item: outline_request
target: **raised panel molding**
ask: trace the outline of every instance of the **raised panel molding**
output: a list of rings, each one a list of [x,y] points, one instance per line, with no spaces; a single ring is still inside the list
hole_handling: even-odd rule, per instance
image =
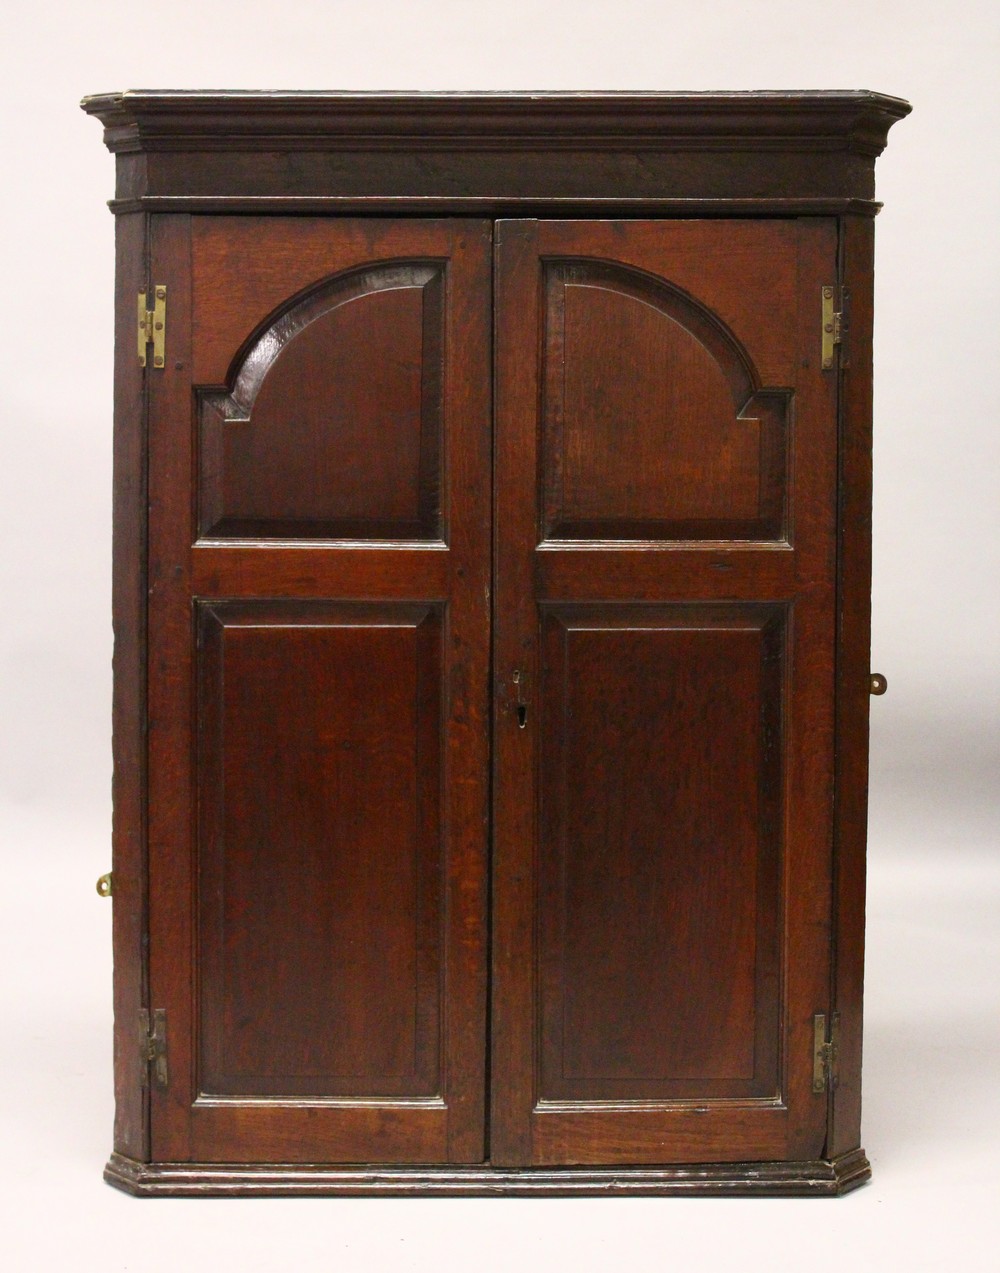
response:
[[[441,605],[273,601],[198,603],[198,938],[202,961],[199,994],[199,1092],[210,1097],[439,1098],[442,869],[441,824]]]
[[[780,1095],[780,945],[785,604],[570,605],[542,606],[543,686],[540,896],[539,900],[541,1104],[631,1100],[777,1099]]]
[[[353,270],[323,282],[270,317],[235,356],[228,389],[203,388],[197,391],[199,431],[199,526],[202,537],[283,538],[440,539],[444,533],[441,494],[444,326],[444,263],[439,261],[392,262]]]
[[[792,390],[763,386],[748,353],[727,326],[705,306],[668,281],[615,262],[556,258],[545,263],[543,483],[543,531],[547,538],[696,540],[701,539],[774,540],[783,538],[786,515],[786,476]]]

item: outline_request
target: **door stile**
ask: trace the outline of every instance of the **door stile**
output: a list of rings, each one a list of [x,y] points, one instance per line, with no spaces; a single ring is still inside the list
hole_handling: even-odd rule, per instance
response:
[[[537,647],[531,555],[535,530],[535,498],[526,498],[523,482],[531,483],[537,468],[537,437],[532,406],[537,389],[533,357],[524,358],[523,329],[531,320],[521,304],[534,279],[533,221],[497,221],[494,239],[495,348],[494,443],[495,464],[494,581],[493,876],[491,1034],[490,1152],[493,1165],[523,1165],[531,1161],[530,1109],[534,1106],[534,1038],[523,1025],[532,1008],[536,945],[533,918],[537,709]],[[518,706],[527,710],[523,728],[518,717]]]
[[[488,1036],[490,779],[492,568],[492,251],[493,229],[491,222],[465,221],[461,256],[450,265],[454,309],[450,329],[453,342],[459,334],[477,354],[451,363],[453,379],[452,445],[445,463],[453,513],[449,547],[449,602],[445,637],[451,665],[446,707],[449,719],[445,778],[450,795],[444,834],[453,838],[449,896],[445,905],[447,944],[461,975],[446,978],[448,1081],[448,1160],[459,1164],[485,1161],[488,1150],[487,1040]]]
[[[149,1011],[167,1010],[169,1084],[159,1084],[148,1077],[153,1161],[185,1161],[191,1159],[189,1112],[196,1098],[193,1050],[196,950],[193,920],[194,875],[193,698],[193,632],[191,602],[191,476],[193,471],[190,372],[192,361],[190,219],[186,214],[150,217],[150,282],[153,287],[168,280],[169,322],[164,370],[147,367],[149,426],[148,775],[149,807]]]

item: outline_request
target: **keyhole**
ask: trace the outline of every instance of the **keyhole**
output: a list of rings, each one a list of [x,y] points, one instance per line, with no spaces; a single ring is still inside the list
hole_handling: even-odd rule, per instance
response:
[[[517,706],[517,715],[518,727],[522,729],[526,728],[527,718],[527,707],[524,703]]]

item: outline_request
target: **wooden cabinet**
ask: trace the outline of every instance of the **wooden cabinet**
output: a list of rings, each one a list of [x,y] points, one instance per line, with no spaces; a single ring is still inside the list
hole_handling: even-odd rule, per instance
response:
[[[135,93],[86,99],[117,156],[114,883],[116,1127],[108,1180],[135,1193],[841,1193],[869,1177],[859,1142],[868,661],[873,163],[906,103],[869,93],[504,96]]]

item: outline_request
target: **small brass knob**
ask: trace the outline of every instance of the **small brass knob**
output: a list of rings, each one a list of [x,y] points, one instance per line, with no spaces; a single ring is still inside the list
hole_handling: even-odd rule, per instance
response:
[[[880,696],[886,693],[887,687],[887,680],[885,676],[879,673],[872,673],[870,676],[870,694],[874,696]]]
[[[96,883],[96,891],[102,897],[111,897],[113,890],[113,884],[112,871],[100,876]]]

